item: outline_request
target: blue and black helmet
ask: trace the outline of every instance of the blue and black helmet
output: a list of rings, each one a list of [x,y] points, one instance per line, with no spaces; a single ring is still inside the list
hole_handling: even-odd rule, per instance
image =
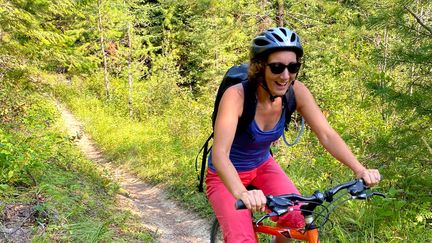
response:
[[[259,35],[252,41],[251,51],[251,55],[252,59],[262,57],[275,51],[282,50],[290,50],[295,52],[298,58],[303,57],[303,49],[300,42],[300,37],[296,33],[285,27],[278,27],[274,28],[271,28],[263,32]]]

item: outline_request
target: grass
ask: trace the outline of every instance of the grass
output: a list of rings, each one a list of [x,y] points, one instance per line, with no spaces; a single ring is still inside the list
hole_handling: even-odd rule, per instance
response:
[[[119,186],[98,169],[98,165],[84,158],[65,132],[59,115],[51,99],[37,94],[32,94],[30,99],[25,101],[28,108],[13,121],[1,127],[3,137],[2,144],[9,144],[9,150],[4,149],[0,152],[7,155],[11,163],[22,167],[5,167],[12,171],[8,181],[0,182],[1,186],[0,200],[3,210],[5,205],[11,205],[23,203],[30,203],[35,211],[32,239],[35,242],[89,242],[112,241],[116,242],[151,241],[153,236],[136,222],[140,222],[138,218],[125,209],[118,208],[115,203],[115,197]]]

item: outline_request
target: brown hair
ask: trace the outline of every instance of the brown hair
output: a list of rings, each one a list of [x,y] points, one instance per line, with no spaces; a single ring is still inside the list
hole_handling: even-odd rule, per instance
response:
[[[264,80],[264,75],[266,64],[266,59],[259,59],[253,58],[255,59],[251,59],[249,63],[248,75],[248,79],[251,84],[255,87],[258,87],[259,83]]]

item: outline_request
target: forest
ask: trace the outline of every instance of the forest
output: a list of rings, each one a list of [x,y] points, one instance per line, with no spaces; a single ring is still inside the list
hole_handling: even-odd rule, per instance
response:
[[[127,168],[149,184],[164,184],[169,194],[186,208],[208,218],[213,216],[204,193],[198,192],[195,159],[199,150],[212,130],[211,119],[216,92],[224,74],[231,66],[248,62],[251,39],[270,26],[285,26],[299,33],[305,53],[298,79],[308,87],[331,125],[342,137],[360,161],[368,167],[379,169],[384,179],[374,189],[385,193],[386,197],[344,204],[331,216],[332,226],[324,229],[323,242],[431,242],[432,231],[432,2],[428,0],[213,0],[0,0],[0,213],[0,240],[11,240],[3,229],[7,210],[18,205],[30,205],[35,218],[30,227],[32,241],[95,242],[101,241],[148,242],[152,237],[130,214],[116,207],[113,199],[120,187],[80,153],[74,144],[74,139],[65,133],[55,101],[63,103],[83,122],[84,128],[111,162]],[[276,159],[304,195],[352,179],[355,175],[325,151],[307,125],[297,145],[288,148],[283,142],[273,146]],[[298,132],[300,117],[297,113],[286,137],[293,141]]]

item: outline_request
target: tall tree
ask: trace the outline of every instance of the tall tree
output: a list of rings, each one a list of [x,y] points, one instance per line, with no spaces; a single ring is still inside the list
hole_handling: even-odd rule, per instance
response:
[[[258,0],[258,5],[261,8],[259,13],[257,13],[257,19],[258,31],[261,32],[265,31],[267,29],[271,26],[272,21],[270,15],[268,11],[269,4],[268,0]]]
[[[133,109],[133,80],[132,61],[133,63],[132,56],[133,51],[132,46],[132,35],[131,37],[132,31],[132,25],[130,20],[127,20],[127,42],[128,52],[127,56],[128,56],[127,60],[128,64],[128,95],[129,115],[130,119],[133,119],[134,112]],[[124,5],[126,6],[126,10],[129,14],[129,8],[126,3],[126,1],[124,1]]]
[[[108,75],[107,56],[105,48],[105,36],[102,18],[102,0],[98,0],[97,4],[98,14],[98,27],[100,38],[100,43],[101,53],[103,61],[104,78],[105,92],[106,98],[109,99],[110,97],[110,83]]]
[[[284,6],[284,0],[277,0],[277,15],[276,20],[277,26],[282,27],[284,26],[285,11]]]

